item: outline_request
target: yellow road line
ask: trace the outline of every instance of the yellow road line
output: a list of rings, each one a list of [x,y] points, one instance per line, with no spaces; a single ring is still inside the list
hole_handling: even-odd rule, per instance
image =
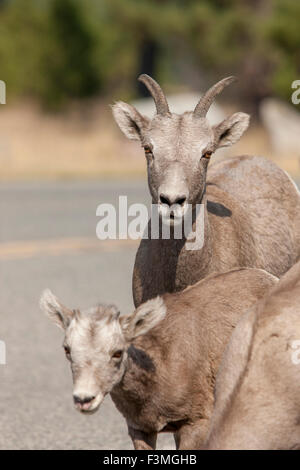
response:
[[[74,253],[84,251],[117,251],[131,247],[138,246],[139,240],[133,240],[129,239],[123,240],[106,240],[102,241],[95,238],[83,237],[79,237],[77,238],[66,238],[54,239],[40,240],[20,241],[0,243],[0,260],[28,258],[40,255],[44,255],[57,256],[66,253]]]

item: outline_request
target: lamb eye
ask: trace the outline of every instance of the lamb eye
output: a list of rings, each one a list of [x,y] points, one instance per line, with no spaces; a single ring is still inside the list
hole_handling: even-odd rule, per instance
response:
[[[144,149],[146,155],[152,154],[152,151],[150,147],[149,146],[145,146]]]
[[[122,350],[118,350],[114,352],[112,356],[114,359],[120,359],[122,357],[123,353],[123,351]]]
[[[202,156],[202,158],[210,159],[210,158],[212,154],[212,152],[210,151],[205,152]]]

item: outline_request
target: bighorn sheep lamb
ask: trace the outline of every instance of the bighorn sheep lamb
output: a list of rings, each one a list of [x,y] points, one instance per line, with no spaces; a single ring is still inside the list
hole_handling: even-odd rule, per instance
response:
[[[300,278],[300,263],[296,263],[282,278],[279,283],[242,318],[234,331],[222,360],[216,383],[216,401],[211,424],[210,433],[206,449],[264,449],[268,450],[285,449],[300,449]]]
[[[194,111],[178,115],[170,112],[166,98],[159,85],[150,76],[142,75],[138,79],[145,84],[155,101],[157,113],[152,120],[142,115],[132,106],[123,102],[117,102],[113,107],[114,118],[122,131],[130,139],[139,140],[144,148],[147,161],[149,187],[153,204],[157,204],[159,213],[162,218],[169,212],[181,219],[189,206],[195,208],[197,204],[204,204],[204,223],[199,216],[194,219],[193,232],[204,229],[204,244],[198,249],[188,249],[186,237],[177,238],[171,235],[170,239],[142,239],[137,253],[133,276],[133,295],[136,306],[149,299],[166,292],[180,291],[213,272],[224,272],[236,267],[255,267],[264,269],[277,276],[281,276],[298,260],[300,252],[300,198],[296,186],[287,174],[270,161],[258,156],[242,156],[228,159],[208,168],[210,157],[218,148],[229,146],[237,142],[248,127],[249,115],[237,112],[213,128],[205,117],[216,95],[233,81],[234,77],[225,78],[208,90],[201,98]],[[149,233],[152,228],[149,220]]]
[[[157,432],[174,432],[177,447],[181,449],[194,448],[206,438],[208,423],[213,407],[213,392],[216,372],[225,346],[241,314],[254,304],[277,279],[263,270],[243,268],[223,274],[210,276],[181,292],[156,297],[139,306],[132,315],[121,316],[114,306],[99,306],[87,311],[71,310],[63,306],[48,289],[41,297],[41,307],[65,331],[64,348],[72,368],[74,387],[73,396],[76,408],[84,414],[97,410],[106,394],[110,393],[116,406],[126,419],[130,436],[136,449],[155,449]]]

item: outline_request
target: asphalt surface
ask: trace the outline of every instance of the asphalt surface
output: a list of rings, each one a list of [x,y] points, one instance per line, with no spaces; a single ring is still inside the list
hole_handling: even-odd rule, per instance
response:
[[[102,242],[96,239],[96,207],[103,202],[118,204],[118,195],[128,195],[129,204],[136,202],[150,202],[145,181],[131,182],[90,181],[86,182],[34,183],[2,184],[0,190],[0,340],[6,343],[7,365],[0,365],[0,449],[131,449],[132,445],[128,435],[125,421],[108,396],[98,412],[91,416],[82,416],[73,408],[71,372],[62,350],[62,332],[52,324],[39,310],[39,298],[43,289],[48,287],[69,307],[88,307],[100,301],[116,303],[124,313],[132,311],[131,277],[136,247],[136,243]],[[158,448],[174,448],[172,435],[159,436]]]

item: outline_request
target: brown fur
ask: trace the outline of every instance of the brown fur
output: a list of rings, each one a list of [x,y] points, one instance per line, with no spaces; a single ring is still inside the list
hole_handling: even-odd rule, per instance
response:
[[[293,347],[293,341],[300,341],[300,263],[296,263],[283,277],[280,281],[237,325],[223,358],[217,380],[216,391],[216,400],[209,438],[206,449],[300,449],[300,401],[299,397],[300,377],[300,364],[293,363],[292,356],[296,351]]]
[[[179,218],[188,206],[205,205],[204,246],[194,251],[187,249],[186,239],[142,239],[136,257],[133,275],[133,296],[136,307],[147,300],[163,293],[180,291],[213,272],[225,272],[235,267],[255,267],[264,269],[276,276],[282,276],[300,257],[300,199],[298,190],[285,172],[269,161],[261,157],[247,156],[233,158],[209,167],[209,158],[218,148],[230,146],[237,142],[248,127],[250,115],[240,112],[226,118],[216,126],[211,126],[206,116],[207,111],[216,95],[234,81],[232,76],[219,82],[203,95],[194,111],[178,115],[170,111],[165,97],[159,85],[148,76],[141,76],[141,80],[148,88],[156,103],[157,113],[152,120],[142,115],[131,105],[119,101],[113,107],[113,114],[121,130],[129,139],[139,140],[144,148],[147,162],[149,192],[162,220],[171,208]]]
[[[300,203],[299,194],[288,176],[273,163],[259,157],[246,156],[233,158],[212,166],[209,170],[206,191],[202,201],[205,205],[204,247],[200,250],[190,251],[185,250],[185,240],[142,240],[136,256],[133,277],[133,289],[135,304],[137,305],[158,294],[181,290],[213,272],[224,272],[238,266],[262,268],[277,276],[281,276],[298,260],[300,252]]]
[[[179,293],[165,294],[163,298],[167,311],[166,317],[149,332],[133,341],[128,351],[128,361],[125,373],[120,383],[113,388],[111,395],[117,407],[126,419],[131,437],[136,449],[154,448],[157,432],[174,431],[177,446],[181,449],[195,449],[199,442],[204,442],[213,405],[213,393],[216,374],[223,350],[241,314],[254,304],[277,279],[262,270],[250,269],[240,269],[224,274],[214,275]]]

